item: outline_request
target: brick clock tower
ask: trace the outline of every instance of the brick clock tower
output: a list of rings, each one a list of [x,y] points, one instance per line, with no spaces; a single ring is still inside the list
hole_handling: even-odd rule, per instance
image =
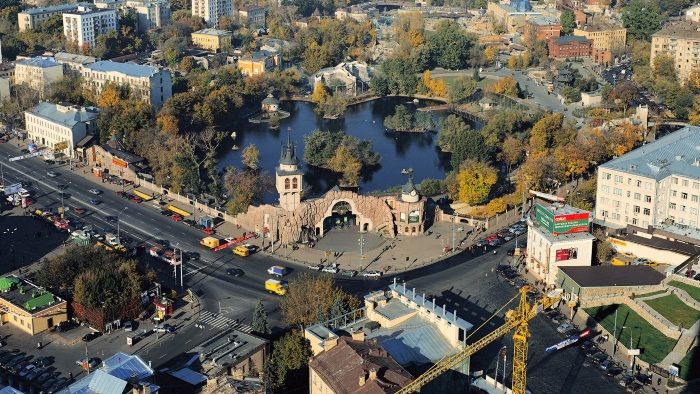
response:
[[[299,206],[301,197],[301,192],[303,188],[303,172],[298,165],[298,159],[296,153],[296,147],[291,144],[291,132],[288,136],[287,146],[281,146],[281,154],[279,162],[279,166],[275,169],[276,186],[279,196],[280,207],[288,211],[293,211]]]

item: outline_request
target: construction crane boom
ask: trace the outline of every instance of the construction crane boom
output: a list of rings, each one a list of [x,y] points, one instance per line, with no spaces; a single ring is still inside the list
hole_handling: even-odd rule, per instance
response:
[[[527,292],[533,288],[525,285],[520,291],[520,301],[516,310],[506,312],[506,323],[486,335],[482,338],[467,346],[457,353],[442,360],[416,379],[395,393],[400,394],[409,394],[417,391],[422,387],[446,371],[460,365],[464,360],[514,329],[516,329],[514,336],[513,388],[514,394],[525,394],[527,347],[527,339],[530,335],[527,322],[540,312],[552,306],[561,299],[561,295],[549,296],[544,297],[531,305],[527,300]]]

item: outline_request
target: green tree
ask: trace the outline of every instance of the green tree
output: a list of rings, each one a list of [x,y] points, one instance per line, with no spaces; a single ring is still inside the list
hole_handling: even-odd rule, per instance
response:
[[[248,208],[253,202],[260,201],[265,194],[271,192],[274,184],[272,178],[265,172],[246,170],[242,170],[235,167],[228,167],[225,172],[224,177],[224,187],[229,198],[227,205],[227,213],[234,216],[238,214],[247,212]]]
[[[266,335],[272,333],[268,323],[267,318],[267,313],[264,305],[261,299],[259,301],[255,308],[252,319],[251,326],[253,331],[262,334]]]
[[[348,313],[348,311],[346,307],[346,304],[342,297],[338,296],[337,296],[334,301],[330,311],[330,317],[333,318],[339,318]]]
[[[571,87],[567,86],[561,90],[561,94],[566,98],[567,102],[571,103],[575,103],[581,101],[581,90],[575,87]]]
[[[576,26],[576,20],[574,12],[569,10],[563,10],[560,17],[561,29],[565,36],[571,34]]]
[[[485,126],[480,130],[486,142],[490,147],[497,147],[509,136],[519,131],[522,126],[523,121],[521,112],[514,110],[507,110],[503,111],[498,111],[493,114]]]
[[[396,105],[395,108],[395,112],[393,115],[389,115],[385,117],[384,124],[387,128],[398,131],[409,131],[413,128],[414,120],[413,116],[404,105]]]
[[[254,170],[258,168],[258,164],[260,160],[260,152],[254,144],[250,144],[244,149],[241,155],[242,159],[242,163],[249,168]]]
[[[329,160],[328,165],[332,171],[342,174],[341,183],[345,186],[354,186],[358,185],[362,178],[361,177],[360,172],[362,168],[362,164],[351,152],[346,146],[342,145],[337,148],[334,156]]]
[[[465,68],[468,64],[470,49],[477,46],[478,39],[475,35],[467,33],[453,20],[452,19],[442,20],[435,26],[435,31],[427,37],[426,44],[429,48],[431,60],[431,64],[448,69],[460,69]]]
[[[546,116],[539,120],[533,127],[530,133],[530,147],[533,152],[543,152],[554,147],[555,138],[558,132],[562,129],[563,121],[563,115],[559,113],[555,113]]]
[[[609,263],[614,253],[614,249],[612,245],[602,230],[597,230],[593,233],[596,238],[595,247],[595,254],[598,265]]]
[[[650,42],[652,34],[658,31],[661,27],[662,15],[657,1],[641,0],[633,0],[625,7],[625,11],[622,16],[623,26],[627,29],[627,33],[636,39]]]
[[[46,90],[45,97],[49,102],[69,102],[78,105],[83,105],[85,100],[82,94],[82,81],[81,77],[65,76],[50,84]]]
[[[420,184],[419,188],[422,195],[428,196],[432,196],[436,195],[441,194],[443,189],[445,189],[445,185],[443,180],[425,178]]]
[[[273,350],[270,362],[274,370],[273,375],[277,378],[272,383],[273,388],[279,389],[286,386],[304,386],[308,385],[308,361],[312,354],[308,340],[304,338],[296,332],[289,332],[281,338],[273,343]],[[308,387],[306,390],[289,390],[292,391],[308,391]]]
[[[677,82],[678,76],[676,71],[675,62],[673,58],[669,55],[662,53],[655,57],[653,67],[653,75],[657,78],[663,78],[670,82]]]
[[[477,81],[472,78],[465,76],[461,76],[453,81],[448,89],[448,93],[447,97],[450,103],[458,103],[463,101],[469,98],[476,92],[477,88]],[[478,72],[478,70],[474,70]]]
[[[299,326],[300,330],[307,326],[314,324],[317,320],[318,309],[319,305],[325,316],[329,315],[335,301],[337,297],[342,298],[349,310],[356,310],[359,304],[359,300],[354,296],[344,292],[335,283],[331,277],[327,276],[314,276],[304,273],[299,275],[293,280],[289,284],[287,293],[280,302],[280,309],[284,324],[291,326]]]
[[[459,189],[459,201],[470,205],[479,204],[487,200],[492,188],[496,183],[498,179],[497,170],[485,163],[472,160],[467,160],[460,165],[457,177],[457,181]]]

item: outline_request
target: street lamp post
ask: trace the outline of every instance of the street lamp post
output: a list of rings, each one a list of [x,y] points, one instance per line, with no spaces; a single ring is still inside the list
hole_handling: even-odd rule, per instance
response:
[[[65,215],[64,197],[65,191],[65,190],[69,184],[72,184],[69,181],[67,185],[60,189],[61,201],[61,219],[63,219]]]
[[[628,349],[628,353],[632,351],[633,345],[633,331],[636,327],[637,329],[640,327],[634,326],[629,327],[627,326],[623,326],[622,329],[629,328],[630,330],[630,346]],[[630,354],[629,356],[630,360],[629,373],[631,376],[633,373],[633,368],[635,357],[635,356]]]
[[[121,245],[120,231],[120,216],[124,211],[128,209],[128,207],[125,207],[118,213],[117,218],[117,224],[118,228],[117,235],[117,244],[120,245]]]
[[[180,254],[180,285],[182,289],[183,287],[183,267],[184,263],[183,254],[182,248],[179,247],[179,243],[175,244],[177,250],[179,250]],[[177,266],[176,264],[174,268],[175,270],[175,277],[177,280]],[[175,259],[177,255],[177,251],[175,251],[175,257],[174,255]]]
[[[360,227],[360,238],[358,241],[360,248],[360,266],[359,273],[363,272],[362,271],[362,261],[364,257],[363,251],[364,241],[362,227]]]

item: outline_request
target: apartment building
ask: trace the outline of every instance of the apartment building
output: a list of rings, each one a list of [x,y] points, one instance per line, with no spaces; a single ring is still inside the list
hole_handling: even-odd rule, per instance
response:
[[[616,26],[606,23],[597,23],[574,29],[573,35],[586,37],[592,41],[592,48],[602,51],[608,51],[614,53],[622,52],[626,46],[626,28]]]
[[[191,37],[193,45],[203,49],[215,52],[219,52],[224,48],[231,48],[231,41],[232,35],[231,31],[221,30],[210,28],[191,33]]]
[[[63,153],[72,157],[76,144],[87,135],[95,133],[99,109],[92,107],[83,107],[67,103],[54,104],[47,102],[41,102],[35,107],[25,112],[25,125],[30,140],[39,145],[54,149],[54,153]],[[65,144],[61,150],[61,143]]]
[[[169,70],[165,69],[160,69],[155,67],[130,63],[119,63],[107,61],[100,61],[86,66],[81,70],[81,74],[85,82],[84,87],[88,89],[93,89],[95,94],[100,94],[107,83],[122,84],[127,84],[130,86],[135,99],[141,100],[149,103],[158,108],[161,108],[163,104],[168,98],[172,97],[172,78]]]
[[[280,67],[282,59],[280,54],[261,50],[242,57],[238,59],[238,67],[244,75],[254,75],[273,71],[276,68]]]
[[[246,20],[249,27],[261,28],[265,28],[265,8],[255,5],[247,5],[242,7],[237,11],[242,20]]]
[[[58,52],[53,55],[54,60],[59,64],[63,65],[63,71],[64,75],[71,75],[76,76],[80,75],[80,70],[85,66],[94,63],[98,60],[94,57],[75,54],[70,53],[66,52]]]
[[[53,58],[43,58],[37,57],[17,62],[15,68],[15,84],[24,84],[37,91],[43,96],[46,88],[53,82],[57,81],[63,77],[63,66],[55,61]]]
[[[232,15],[233,9],[232,0],[192,0],[192,15],[203,18],[209,26],[216,27],[220,18],[225,15]]]
[[[137,22],[137,30],[141,32],[162,27],[164,23],[170,19],[171,13],[170,3],[166,0],[97,0],[94,4],[97,9],[111,9],[117,11],[120,15],[135,14]]]
[[[550,16],[536,16],[527,20],[524,27],[524,37],[528,42],[533,43],[540,41],[547,40],[551,37],[557,37],[561,36],[561,24],[558,18]]]
[[[700,221],[700,158],[697,151],[700,146],[700,127],[688,126],[625,154],[598,167],[595,217],[608,227],[625,227],[629,224],[645,228],[651,225],[660,225],[669,222],[698,229]]]
[[[669,56],[673,59],[679,79],[683,82],[687,81],[693,70],[697,68],[700,60],[700,23],[693,21],[687,21],[676,24],[667,26],[652,35],[652,39],[650,55],[650,64],[653,65],[655,60],[661,53]]]
[[[77,11],[63,14],[63,20],[64,34],[67,40],[77,43],[82,48],[94,48],[98,36],[107,33],[108,31],[117,29],[117,18],[116,11],[110,9],[102,10],[81,6]]]
[[[590,56],[591,52],[592,41],[584,37],[574,36],[564,36],[560,37],[551,37],[548,42],[549,57],[557,59],[578,58],[586,57]]]
[[[9,77],[0,76],[0,101],[10,97],[10,88],[11,82]]]
[[[90,3],[84,2],[80,2],[76,3],[64,4],[54,6],[33,8],[18,13],[18,27],[20,32],[35,28],[36,24],[45,20],[54,15],[61,15],[64,13],[68,13],[77,11],[79,7],[86,7],[90,5]]]

